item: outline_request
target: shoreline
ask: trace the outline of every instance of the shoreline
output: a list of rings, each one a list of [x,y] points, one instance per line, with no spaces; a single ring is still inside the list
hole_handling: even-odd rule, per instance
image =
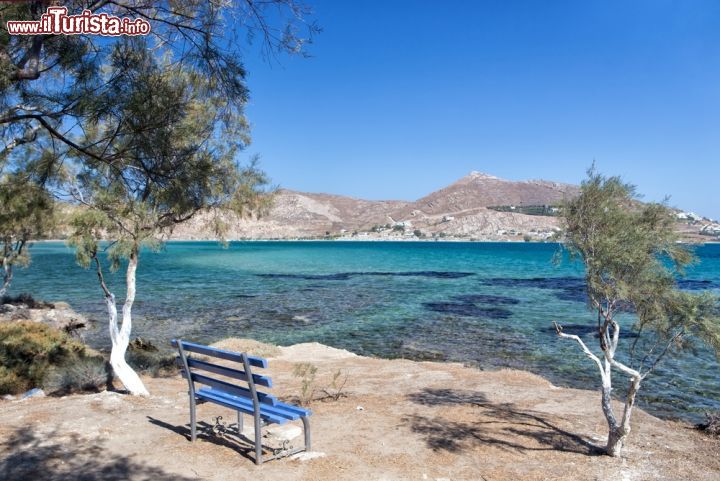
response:
[[[489,239],[478,239],[464,238],[458,239],[436,238],[425,239],[419,238],[398,239],[386,238],[344,238],[332,239],[294,238],[272,239],[251,239],[239,238],[237,239],[226,239],[225,242],[299,242],[368,242],[375,243],[379,242],[396,243],[420,242],[433,243],[457,243],[480,244],[561,244],[561,241],[538,240],[526,241],[522,240],[502,239],[493,240]],[[180,242],[185,243],[200,243],[205,242],[222,243],[223,241],[216,239],[195,239],[173,238],[162,242],[166,243]],[[52,243],[66,243],[68,239],[42,239],[29,241],[33,244]],[[681,242],[679,243],[691,246],[714,245],[719,245],[720,241],[706,241],[704,242]]]
[[[541,369],[533,369],[529,366],[507,366],[489,365],[483,366],[474,362],[447,358],[443,360],[428,357],[423,359],[422,351],[418,351],[418,357],[408,356],[384,357],[379,355],[358,353],[351,349],[344,347],[338,347],[315,340],[309,340],[294,344],[285,345],[268,342],[249,337],[240,340],[247,343],[283,349],[290,349],[295,346],[307,344],[321,346],[324,350],[341,352],[350,356],[371,359],[388,362],[405,361],[413,363],[454,364],[462,366],[466,369],[484,373],[496,373],[504,371],[511,371],[538,378],[557,389],[568,389],[597,394],[598,406],[600,398],[599,394],[601,389],[599,385],[592,388],[587,387],[587,384],[579,380],[574,381],[570,378],[556,377]],[[703,421],[703,414],[693,411],[683,411],[684,415],[678,412],[658,411],[654,413],[652,407],[640,400],[636,404],[636,408],[641,409],[649,415],[660,420],[682,424],[686,427],[694,429],[698,423]],[[154,338],[142,337],[143,341],[148,341],[158,347],[160,352],[170,353],[175,351],[168,347],[164,341]],[[219,337],[206,343],[213,345],[217,345],[236,338]],[[109,356],[108,346],[98,347],[87,344],[90,348]],[[231,350],[232,348],[216,346]],[[432,354],[435,351],[424,351]],[[97,326],[93,328],[105,329]]]

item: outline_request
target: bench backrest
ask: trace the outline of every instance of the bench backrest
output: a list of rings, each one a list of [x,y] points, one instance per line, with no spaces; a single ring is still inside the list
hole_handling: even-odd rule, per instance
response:
[[[182,370],[182,376],[188,380],[191,396],[195,396],[195,383],[203,384],[231,395],[251,399],[256,407],[260,403],[274,406],[278,400],[273,396],[264,392],[257,391],[256,386],[272,387],[272,380],[267,376],[252,373],[251,367],[268,368],[268,360],[258,357],[250,356],[245,353],[239,353],[181,340],[172,340],[171,344],[177,348],[179,353],[178,360]],[[238,363],[237,366],[230,367],[191,357],[192,353]],[[215,375],[211,377],[208,373]]]

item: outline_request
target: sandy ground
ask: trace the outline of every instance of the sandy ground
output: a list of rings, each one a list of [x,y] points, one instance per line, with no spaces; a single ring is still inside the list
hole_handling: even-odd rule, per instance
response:
[[[145,379],[152,397],[135,398],[112,392],[0,402],[0,479],[5,480],[219,480],[557,480],[720,480],[720,442],[677,423],[662,421],[638,410],[629,444],[622,459],[597,455],[593,445],[603,445],[605,430],[597,392],[557,388],[536,375],[510,370],[484,372],[459,365],[364,358],[316,344],[304,344],[285,348],[269,363],[276,395],[288,399],[299,392],[300,380],[292,375],[294,363],[312,361],[318,368],[317,386],[324,387],[338,368],[348,373],[347,396],[337,401],[317,401],[312,404],[313,450],[326,456],[306,461],[283,459],[255,466],[235,443],[203,432],[195,444],[188,441],[187,385],[181,377]],[[211,425],[218,414],[234,421],[234,413],[216,405],[204,404],[198,409],[201,426]]]

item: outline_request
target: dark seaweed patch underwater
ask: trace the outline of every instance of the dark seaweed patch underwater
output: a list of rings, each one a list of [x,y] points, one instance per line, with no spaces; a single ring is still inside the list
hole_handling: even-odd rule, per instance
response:
[[[474,275],[474,273],[464,272],[423,271],[416,272],[345,272],[329,274],[255,274],[259,277],[265,278],[286,279],[317,280],[322,280],[339,281],[348,280],[354,277],[367,276],[414,277],[424,277],[444,279],[455,279]]]

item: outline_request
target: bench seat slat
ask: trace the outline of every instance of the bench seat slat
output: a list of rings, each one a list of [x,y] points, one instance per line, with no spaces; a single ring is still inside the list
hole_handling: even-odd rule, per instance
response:
[[[233,398],[221,395],[217,392],[211,389],[207,389],[203,388],[196,392],[196,396],[200,399],[209,401],[232,409],[237,410],[253,416],[254,411],[252,401],[237,397]],[[262,405],[260,412],[260,417],[266,421],[278,424],[284,424],[289,420],[285,417],[281,416],[274,412],[267,411],[271,406]]]
[[[192,380],[201,384],[207,385],[229,393],[235,396],[252,399],[252,395],[249,389],[237,386],[233,384],[193,372],[192,375]],[[258,400],[260,403],[272,406],[276,405],[278,401],[275,397],[269,394],[257,391]],[[184,369],[182,372],[182,376],[187,379]]]
[[[298,406],[293,405],[279,402],[275,405],[280,407],[286,411],[296,414],[300,417],[306,416],[310,416],[312,414],[312,410],[302,408]]]
[[[196,359],[188,358],[187,361],[189,367],[218,374],[223,376],[241,380],[242,381],[247,381],[247,374],[243,371],[226,367]],[[253,374],[253,380],[255,384],[267,387],[272,387],[272,382],[269,377],[261,375]]]
[[[242,363],[242,357],[239,353],[211,347],[186,341],[182,341],[182,346],[185,351],[192,352],[200,354],[219,358],[231,361]],[[248,356],[248,361],[252,367],[267,368],[268,366],[267,360],[259,357],[252,356]],[[175,347],[177,347],[178,341],[172,339],[171,344]]]
[[[296,420],[303,416],[309,416],[310,412],[304,409],[279,402],[275,406],[261,405],[261,413],[267,413],[279,416],[288,420]],[[213,396],[224,399],[242,406],[248,406],[252,414],[252,401],[248,399],[234,396],[225,392],[214,389],[202,388],[198,393],[198,395],[203,396],[210,392]]]
[[[279,414],[292,420],[296,420],[303,416],[308,416],[311,414],[310,410],[280,402],[277,402],[273,407],[267,406],[267,409],[271,411],[277,411]],[[244,398],[239,398],[225,392],[214,389],[209,389],[211,391],[219,395],[233,399],[239,399],[243,402],[249,402],[252,404],[251,400]],[[266,409],[265,404],[260,408]],[[209,390],[204,388],[202,389]]]

